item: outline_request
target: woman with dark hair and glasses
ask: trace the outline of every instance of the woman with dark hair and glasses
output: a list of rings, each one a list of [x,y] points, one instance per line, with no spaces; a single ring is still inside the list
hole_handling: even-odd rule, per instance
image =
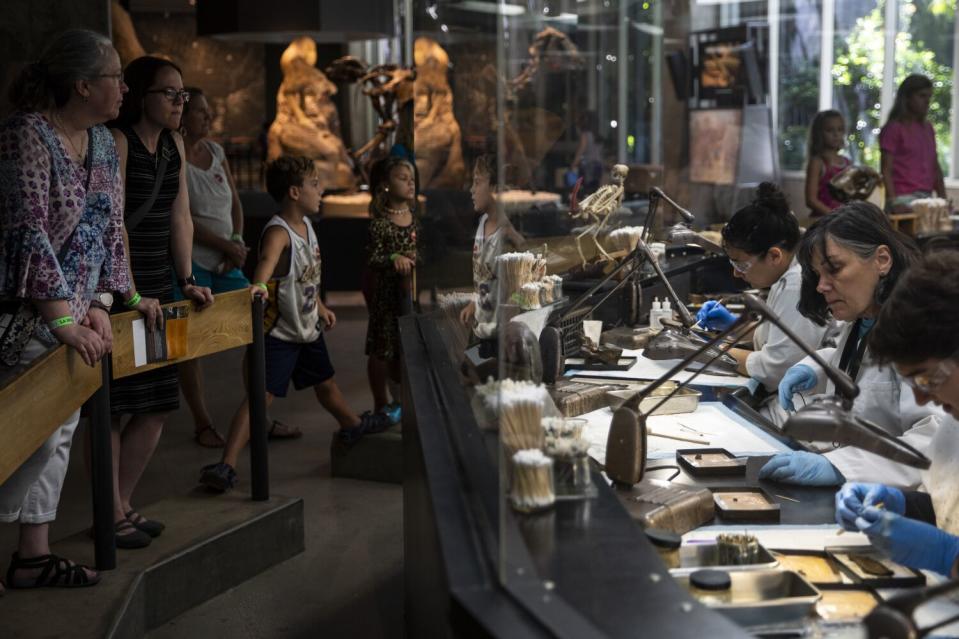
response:
[[[754,201],[738,211],[723,229],[723,245],[732,266],[734,276],[746,281],[754,288],[769,289],[768,304],[792,330],[808,343],[818,348],[829,329],[828,325],[820,325],[796,312],[801,290],[801,269],[794,255],[800,239],[800,228],[781,190],[772,183],[760,183]],[[774,392],[786,371],[806,355],[779,329],[765,321],[753,333],[754,351],[734,349],[730,352],[739,360],[739,370],[763,386],[766,392]],[[705,328],[723,330],[738,318],[718,302],[708,301],[697,315],[697,320]]]
[[[890,485],[888,479],[880,483],[846,483],[836,496],[836,520],[846,530],[864,532],[875,546],[886,552],[896,562],[914,568],[931,570],[956,578],[959,553],[959,486],[955,467],[959,459],[959,426],[954,419],[945,419],[927,449],[932,464],[922,475],[923,492],[905,492]],[[959,284],[955,276],[959,269],[959,255],[951,250],[929,254],[902,277],[883,306],[869,338],[869,347],[877,361],[893,368],[912,389],[917,404],[936,403],[954,418],[959,412]]]
[[[854,414],[867,420],[922,451],[926,450],[943,416],[939,409],[917,405],[909,386],[894,367],[882,365],[868,347],[867,337],[895,284],[905,271],[919,259],[919,252],[912,239],[894,230],[880,209],[869,202],[854,202],[840,207],[811,226],[799,245],[798,255],[803,277],[799,312],[821,325],[831,318],[844,322],[836,347],[818,351],[823,359],[848,374],[860,388],[852,409]],[[904,487],[916,487],[920,480],[919,471],[853,447],[842,447],[823,454],[796,451],[775,455],[760,471],[760,477],[800,485],[838,485],[845,481],[882,481]],[[802,392],[834,394],[834,385],[811,359],[807,358],[788,370],[779,386],[779,402],[785,410],[794,410],[794,395]]]
[[[135,286],[117,309],[132,308],[148,297],[152,302],[145,312],[148,330],[163,325],[159,304],[174,302],[173,287],[175,281],[186,299],[194,301],[201,310],[213,303],[209,288],[197,286],[192,273],[191,257],[193,230],[188,198],[184,144],[178,130],[183,107],[189,95],[184,89],[180,69],[170,61],[145,55],[131,62],[124,71],[124,80],[130,89],[116,121],[111,123],[125,184],[125,230],[127,235],[132,279]],[[113,431],[116,543],[119,548],[142,548],[163,531],[163,524],[143,518],[131,505],[134,490],[156,447],[167,415],[179,407],[177,366],[173,365],[114,381],[111,387],[111,407],[113,414]],[[124,415],[131,415],[125,424],[121,420]]]

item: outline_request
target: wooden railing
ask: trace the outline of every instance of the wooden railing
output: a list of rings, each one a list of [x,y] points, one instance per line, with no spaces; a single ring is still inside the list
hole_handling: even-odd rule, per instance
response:
[[[257,298],[252,304],[247,290],[218,294],[212,307],[199,312],[192,310],[188,320],[186,356],[177,359],[136,366],[132,325],[143,316],[135,311],[112,315],[113,353],[93,367],[87,366],[74,350],[63,345],[55,347],[32,362],[28,367],[0,383],[0,404],[4,410],[0,422],[0,485],[74,412],[89,400],[91,426],[91,468],[97,569],[115,568],[112,466],[110,428],[109,385],[112,380],[246,345],[250,348],[248,360],[251,428],[250,439],[252,499],[259,500],[269,499],[265,390],[263,323],[263,302]],[[190,306],[189,301],[168,304],[163,307]]]

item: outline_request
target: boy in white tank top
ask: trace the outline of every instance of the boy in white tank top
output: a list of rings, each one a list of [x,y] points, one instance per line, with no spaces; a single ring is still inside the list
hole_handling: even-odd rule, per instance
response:
[[[250,290],[252,296],[262,296],[268,303],[265,325],[266,405],[270,405],[274,397],[285,397],[291,379],[296,390],[313,387],[319,401],[341,426],[338,435],[345,444],[352,444],[365,434],[383,431],[391,423],[382,413],[357,415],[349,406],[334,379],[334,372],[325,344],[323,332],[335,328],[336,316],[320,301],[321,262],[318,241],[307,216],[319,212],[322,190],[311,159],[283,156],[269,164],[266,174],[267,189],[282,208],[267,224],[261,238],[259,259]],[[234,415],[221,462],[204,467],[201,473],[200,483],[216,491],[225,491],[235,486],[237,458],[249,439],[248,397]]]

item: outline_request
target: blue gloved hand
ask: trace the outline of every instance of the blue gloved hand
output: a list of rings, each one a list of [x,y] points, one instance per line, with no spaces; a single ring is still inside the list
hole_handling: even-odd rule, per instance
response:
[[[779,403],[784,410],[791,411],[796,410],[792,400],[794,394],[798,392],[810,390],[816,387],[818,383],[818,379],[814,370],[809,366],[802,364],[796,364],[787,370],[783,378],[780,382],[778,388]]]
[[[855,522],[864,508],[881,504],[887,511],[901,515],[905,513],[905,496],[901,490],[880,484],[850,482],[845,484],[836,494],[835,498],[836,508],[836,521],[845,530],[854,532],[859,530]]]
[[[739,317],[732,313],[716,300],[710,300],[705,302],[697,314],[696,318],[698,323],[703,327],[709,330],[724,330],[733,324]]]
[[[873,545],[881,550],[897,563],[916,569],[926,569],[948,576],[959,554],[959,538],[939,529],[933,525],[873,507],[866,507],[855,521],[859,530],[867,535]]]
[[[771,458],[761,469],[759,473],[759,478],[780,482],[808,486],[834,486],[842,484],[845,480],[841,473],[822,455],[803,451],[792,451],[784,453],[780,453]]]

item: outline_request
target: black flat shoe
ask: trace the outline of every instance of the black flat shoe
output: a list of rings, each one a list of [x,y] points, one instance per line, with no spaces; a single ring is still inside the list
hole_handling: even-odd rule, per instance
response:
[[[151,535],[138,529],[128,519],[123,519],[115,524],[115,544],[118,549],[139,549],[149,546],[152,541]]]
[[[164,524],[160,522],[147,519],[134,510],[124,513],[128,521],[138,530],[146,533],[152,538],[159,537],[165,528]]]

